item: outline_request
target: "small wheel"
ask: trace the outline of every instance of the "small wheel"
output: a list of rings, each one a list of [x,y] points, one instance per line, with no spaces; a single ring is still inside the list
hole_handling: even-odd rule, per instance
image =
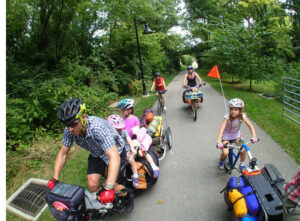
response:
[[[195,122],[197,119],[197,106],[195,101],[194,100],[193,107],[193,116]]]
[[[172,139],[172,135],[170,127],[167,127],[165,136],[166,138],[168,148],[171,149],[172,148],[172,144],[173,140]]]

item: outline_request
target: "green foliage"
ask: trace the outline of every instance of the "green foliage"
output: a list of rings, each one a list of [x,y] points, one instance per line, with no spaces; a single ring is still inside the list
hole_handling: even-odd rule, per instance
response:
[[[192,34],[196,37],[206,40],[197,47],[201,52],[197,51],[196,56],[203,62],[210,67],[216,64],[220,67],[221,73],[226,72],[232,74],[232,79],[237,78],[243,81],[250,80],[250,90],[252,87],[252,80],[258,82],[269,79],[279,78],[283,75],[286,63],[295,56],[293,50],[289,34],[290,26],[288,22],[287,15],[283,9],[281,4],[274,0],[259,0],[231,1],[230,5],[226,0],[211,1],[198,0],[194,1],[187,1],[188,15],[195,20],[191,20]]]
[[[60,0],[55,1],[39,0],[13,0],[7,2],[7,135],[7,151],[25,149],[32,141],[49,134],[55,134],[61,127],[56,116],[57,109],[62,102],[73,97],[80,97],[86,102],[90,114],[103,115],[107,110],[107,103],[121,95],[130,93],[135,94],[141,93],[142,84],[133,82],[140,82],[141,73],[137,50],[134,22],[134,18],[136,18],[143,64],[145,81],[152,81],[153,73],[160,71],[165,74],[174,72],[179,65],[181,38],[165,34],[177,22],[176,7],[177,0],[153,1],[146,2],[141,0],[128,2],[124,0],[108,1]],[[143,35],[142,33],[146,20],[154,31],[153,35]]]
[[[192,64],[193,62],[193,56],[189,55],[183,55],[181,61],[184,66],[187,66]]]

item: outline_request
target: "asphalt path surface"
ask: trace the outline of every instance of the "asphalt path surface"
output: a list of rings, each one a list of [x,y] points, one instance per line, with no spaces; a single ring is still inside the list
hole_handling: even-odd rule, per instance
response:
[[[192,114],[187,108],[187,104],[183,104],[182,97],[183,89],[181,88],[184,72],[180,72],[168,86],[167,99],[167,111],[163,114],[164,122],[171,128],[173,140],[173,148],[167,152],[166,158],[160,162],[161,173],[157,182],[153,188],[145,191],[134,199],[135,207],[131,214],[116,214],[106,220],[112,220],[151,221],[157,220],[168,221],[199,221],[233,220],[232,214],[227,212],[223,196],[224,195],[219,193],[224,187],[230,177],[225,171],[220,171],[217,166],[220,153],[215,147],[218,133],[225,111],[222,95],[208,85],[201,88],[204,96],[204,101],[198,109],[198,120],[194,122]],[[275,141],[250,119],[254,126],[258,137],[260,138],[260,142],[249,146],[254,157],[258,159],[259,167],[262,168],[264,164],[271,163],[277,167],[286,180],[290,180],[294,176],[300,168],[298,164],[285,153]],[[241,131],[245,140],[251,139],[251,133],[246,125],[242,125]],[[237,171],[230,176],[238,175]],[[247,113],[247,103],[245,110]],[[156,105],[153,106],[155,111]]]

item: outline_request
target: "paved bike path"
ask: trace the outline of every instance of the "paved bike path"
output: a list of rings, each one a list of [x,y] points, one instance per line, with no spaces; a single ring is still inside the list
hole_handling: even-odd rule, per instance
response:
[[[156,220],[169,221],[208,221],[221,220],[223,221],[232,220],[231,214],[227,212],[223,198],[223,194],[219,193],[226,184],[230,176],[217,168],[220,151],[215,148],[217,135],[225,112],[222,95],[220,94],[209,85],[201,88],[204,95],[204,101],[200,106],[198,110],[198,118],[195,123],[192,117],[192,113],[187,110],[187,105],[182,102],[182,94],[183,90],[181,87],[184,72],[180,72],[168,86],[167,99],[167,113],[163,115],[171,129],[173,137],[173,146],[172,150],[168,151],[166,158],[161,162],[161,174],[157,182],[153,188],[144,192],[136,197],[134,201],[135,207],[132,213],[128,215],[125,214],[115,215],[106,219],[111,220],[152,221]],[[278,144],[250,119],[256,130],[257,135],[260,139],[260,143],[250,145],[252,154],[257,158],[261,169],[265,163],[273,163],[280,171],[286,180],[292,179],[300,168],[298,164],[283,151]],[[243,135],[245,139],[250,139],[251,135],[247,126],[243,125],[241,129]],[[231,175],[239,175],[236,171]]]

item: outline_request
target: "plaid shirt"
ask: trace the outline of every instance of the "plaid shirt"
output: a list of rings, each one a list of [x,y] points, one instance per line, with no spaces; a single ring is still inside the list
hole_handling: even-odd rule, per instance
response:
[[[300,206],[300,170],[299,170],[296,176],[291,180],[284,185],[284,189],[287,193],[288,194],[288,198],[292,201],[298,204],[299,208]]]
[[[104,153],[115,145],[116,145],[120,155],[125,145],[125,143],[114,127],[105,120],[99,117],[93,116],[87,116],[86,121],[86,132],[87,130],[86,136],[81,135],[75,136],[69,131],[67,127],[65,127],[63,141],[63,145],[70,148],[74,140],[76,144],[85,149],[88,150],[93,157],[100,157],[108,166],[109,162],[109,157]]]

